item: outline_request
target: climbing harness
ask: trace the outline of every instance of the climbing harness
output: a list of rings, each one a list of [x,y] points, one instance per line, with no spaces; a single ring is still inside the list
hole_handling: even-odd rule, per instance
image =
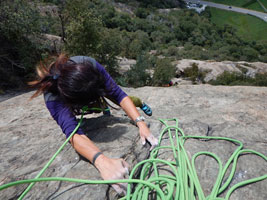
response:
[[[267,179],[267,174],[240,182],[229,188],[229,186],[234,177],[238,159],[243,154],[255,154],[267,162],[267,156],[253,150],[243,149],[243,144],[239,141],[234,139],[223,137],[199,136],[185,136],[182,130],[178,126],[178,119],[160,119],[160,122],[164,124],[165,126],[161,133],[159,140],[159,145],[151,151],[149,159],[142,161],[135,165],[129,176],[129,179],[117,180],[88,180],[69,178],[57,177],[39,178],[49,166],[79,128],[82,122],[84,113],[87,109],[85,106],[82,110],[83,112],[80,120],[76,128],[44,167],[34,179],[21,180],[5,184],[0,186],[0,191],[9,187],[20,184],[31,183],[18,199],[23,199],[36,182],[49,181],[64,181],[91,184],[103,184],[128,183],[126,196],[119,199],[122,200],[145,200],[149,199],[164,200],[228,200],[233,192],[238,188],[246,185]],[[222,162],[218,156],[213,153],[204,151],[194,154],[190,160],[189,157],[184,147],[185,142],[190,139],[213,140],[223,140],[238,144],[237,148],[223,167]],[[195,161],[201,155],[209,156],[218,162],[219,168],[218,176],[210,194],[206,197],[205,195],[199,181],[196,170]],[[160,150],[167,150],[165,149],[173,151],[173,157],[172,161],[163,160],[157,158],[159,154]],[[161,146],[162,141],[166,139],[166,134],[170,142],[171,146]],[[160,172],[163,166],[167,166],[170,174]],[[224,198],[219,196],[228,189]],[[231,172],[225,179],[228,168]],[[140,172],[138,178],[134,178],[139,170]],[[170,125],[167,123],[173,123],[176,125]]]

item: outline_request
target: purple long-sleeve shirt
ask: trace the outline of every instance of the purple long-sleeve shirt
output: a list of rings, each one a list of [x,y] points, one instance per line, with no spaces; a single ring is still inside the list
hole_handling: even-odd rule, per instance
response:
[[[49,92],[45,92],[44,95],[45,102],[48,109],[51,115],[61,128],[63,132],[66,136],[68,139],[69,135],[73,132],[78,123],[75,116],[71,111],[70,108],[65,105],[58,95],[55,95]],[[69,59],[77,63],[78,63],[89,60],[99,71],[104,77],[105,79],[105,84],[107,91],[107,96],[111,97],[114,100],[119,104],[127,95],[115,82],[111,77],[106,71],[103,66],[91,58],[83,56],[74,56],[76,57],[72,57]],[[77,131],[78,134],[84,134],[81,128],[80,130],[80,127]]]

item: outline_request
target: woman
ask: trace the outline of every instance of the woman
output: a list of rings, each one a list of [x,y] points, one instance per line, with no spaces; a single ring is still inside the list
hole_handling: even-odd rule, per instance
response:
[[[57,122],[67,138],[72,132],[77,125],[75,114],[80,114],[83,107],[86,106],[89,108],[89,112],[93,112],[97,110],[102,110],[106,113],[108,104],[104,98],[104,96],[120,106],[131,119],[135,122],[138,127],[141,140],[143,145],[148,141],[152,147],[156,146],[158,142],[150,132],[143,118],[139,113],[132,101],[123,90],[122,91],[101,65],[92,58],[84,56],[77,56],[68,58],[66,55],[61,54],[57,59],[48,66],[40,65],[37,69],[39,79],[29,84],[38,89],[32,97],[33,98],[43,93],[46,105],[52,116]],[[123,179],[128,172],[128,164],[122,159],[115,159],[105,156],[95,144],[79,128],[70,140],[71,144],[78,153],[89,160],[98,170],[101,176],[104,180],[117,179]],[[113,188],[119,193],[125,193],[125,185],[121,184],[112,184]],[[152,114],[148,106],[144,103],[141,107],[146,111],[148,115]]]

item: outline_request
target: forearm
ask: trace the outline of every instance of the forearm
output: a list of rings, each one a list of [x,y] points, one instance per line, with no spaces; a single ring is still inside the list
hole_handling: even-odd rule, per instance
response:
[[[141,140],[143,145],[146,143],[146,139],[151,145],[150,151],[151,150],[158,144],[158,140],[151,134],[149,129],[145,122],[144,121],[141,121],[137,122],[137,127],[138,125]],[[128,96],[124,98],[123,99],[120,104],[120,105],[128,116],[134,121],[140,116],[140,114],[133,103],[131,99]]]
[[[133,120],[135,120],[139,115],[140,117],[140,114],[133,103],[131,99],[128,96],[124,98],[123,99],[120,103],[121,108],[122,108],[129,117]]]
[[[123,179],[128,172],[129,166],[123,159],[111,159],[107,157],[102,154],[99,155],[95,161],[94,165],[98,170],[99,171],[101,176],[104,180]],[[71,139],[70,141],[72,145],[78,153],[86,158],[91,162],[92,162],[93,158],[96,153],[100,152],[100,150],[87,136],[83,135],[75,134]],[[119,194],[123,193],[125,194],[126,193],[125,189],[128,185],[126,183],[123,183],[119,184],[112,184],[112,186]]]
[[[127,115],[134,121],[136,120],[136,118],[140,116],[140,114],[130,98],[128,96],[124,98],[123,99],[120,104],[120,105]],[[145,124],[145,123],[141,121],[142,122],[138,122],[137,126],[144,124]]]
[[[100,150],[87,136],[83,135],[75,134],[71,139],[70,141],[75,150],[81,155],[87,159],[91,162],[92,162],[93,158],[96,153],[100,152]]]

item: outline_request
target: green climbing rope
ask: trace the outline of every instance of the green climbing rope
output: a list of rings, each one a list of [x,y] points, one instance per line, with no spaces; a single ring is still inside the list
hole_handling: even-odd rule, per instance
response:
[[[82,112],[81,118],[78,124],[71,134],[70,135],[66,140],[61,146],[58,150],[52,157],[48,162],[38,174],[35,178],[36,179],[38,179],[45,171],[51,164],[54,160],[56,157],[61,151],[72,137],[77,131],[79,128],[83,120],[83,116],[86,110],[87,112],[88,108],[89,107],[83,107]],[[26,194],[28,193],[35,183],[33,182],[32,182],[21,195],[18,200],[19,200],[23,199]]]
[[[83,115],[82,116],[77,127],[56,153],[34,179],[22,180],[5,184],[0,186],[0,190],[20,184],[31,183],[19,198],[22,199],[26,195],[36,182],[47,181],[65,181],[92,184],[103,184],[124,183],[128,183],[127,192],[126,196],[121,198],[121,200],[145,200],[149,199],[166,200],[228,200],[233,192],[238,188],[248,184],[253,183],[267,179],[267,174],[238,183],[229,188],[229,186],[234,176],[238,159],[243,154],[254,154],[267,161],[267,156],[253,150],[243,149],[243,144],[239,141],[234,139],[223,137],[195,136],[185,136],[183,132],[178,126],[178,119],[159,119],[165,126],[161,133],[159,140],[159,145],[151,151],[149,159],[141,161],[134,167],[129,176],[129,179],[103,181],[105,180],[87,180],[68,178],[57,177],[41,178],[40,177],[67,143],[82,123]],[[228,141],[238,145],[237,148],[223,167],[222,162],[218,156],[212,153],[203,151],[197,153],[190,159],[184,147],[185,142],[190,139],[219,140]],[[199,181],[195,166],[195,160],[202,155],[211,157],[218,163],[219,167],[218,176],[210,194],[206,197],[205,195]],[[173,157],[172,161],[169,161],[158,159],[159,151],[167,149],[173,151]],[[169,146],[161,145],[164,136],[167,135],[171,145]],[[161,173],[162,166],[168,167],[169,173]],[[231,165],[230,173],[227,178],[224,178],[226,173]],[[224,198],[219,196],[228,189]],[[140,171],[138,179],[133,177]],[[175,125],[169,125],[169,123],[175,123]],[[83,109],[84,114],[85,109]]]

